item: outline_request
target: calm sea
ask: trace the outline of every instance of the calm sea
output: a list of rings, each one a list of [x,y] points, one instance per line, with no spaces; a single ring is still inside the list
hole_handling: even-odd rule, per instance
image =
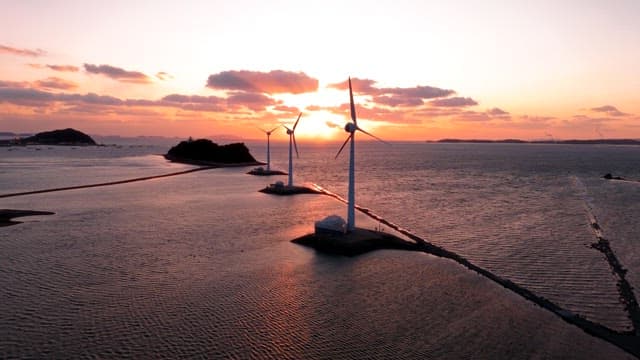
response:
[[[509,291],[451,261],[420,253],[381,250],[356,258],[330,257],[288,242],[313,230],[313,222],[331,214],[346,215],[345,205],[321,194],[277,197],[256,192],[266,184],[286,177],[256,177],[244,174],[249,169],[227,168],[127,184],[0,199],[0,208],[54,211],[56,215],[19,218],[25,223],[0,229],[0,357],[58,357],[383,358],[519,358],[542,357],[583,358],[625,358],[626,354]],[[589,246],[597,240],[588,219],[594,215],[636,289],[640,288],[640,183],[602,180],[605,172],[640,181],[640,148],[622,146],[503,144],[362,143],[358,144],[356,163],[357,203],[427,240],[463,256],[474,263],[592,321],[622,332],[633,328],[619,296],[615,277],[603,254]],[[166,144],[123,145],[100,147],[39,146],[0,148],[0,194],[111,181],[182,171],[192,166],[168,163],[159,155],[169,150]],[[334,159],[339,144],[307,144],[301,141],[294,165],[295,183],[316,183],[338,194],[346,194],[348,153]],[[272,144],[272,167],[287,170],[287,145]],[[265,159],[265,143],[247,143],[256,158]],[[359,213],[359,226],[377,228],[381,225]]]

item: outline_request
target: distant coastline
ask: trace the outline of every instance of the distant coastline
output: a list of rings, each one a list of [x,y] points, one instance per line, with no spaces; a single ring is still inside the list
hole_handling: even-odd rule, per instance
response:
[[[563,140],[533,140],[529,141],[525,140],[515,139],[488,140],[480,139],[463,139],[447,138],[435,141],[425,141],[429,143],[497,143],[520,144],[577,144],[596,145],[600,144],[615,145],[640,145],[640,140],[630,139],[589,139],[581,140],[577,139]]]

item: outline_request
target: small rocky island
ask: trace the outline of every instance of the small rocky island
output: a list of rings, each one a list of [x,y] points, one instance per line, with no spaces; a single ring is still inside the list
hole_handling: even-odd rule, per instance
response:
[[[70,128],[62,129],[37,133],[36,135],[31,136],[24,138],[18,138],[10,140],[5,140],[0,143],[3,145],[56,145],[77,146],[97,145],[95,141],[88,135],[80,131]]]
[[[259,162],[250,154],[249,150],[244,143],[235,143],[224,145],[219,145],[207,139],[202,139],[194,140],[190,139],[182,142],[172,148],[163,156],[170,161],[199,165],[224,167],[235,166],[246,166],[265,165]]]

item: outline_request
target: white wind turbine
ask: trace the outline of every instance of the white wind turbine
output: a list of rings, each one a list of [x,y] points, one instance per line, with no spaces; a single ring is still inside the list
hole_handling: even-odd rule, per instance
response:
[[[270,136],[273,132],[279,128],[279,127],[280,126],[276,127],[271,130],[267,131],[260,128],[259,129],[267,135],[267,164],[266,171],[269,172],[270,172]]]
[[[355,228],[355,167],[354,163],[355,157],[355,132],[359,131],[380,141],[386,143],[385,141],[360,128],[357,123],[355,107],[352,90],[351,80],[349,76],[348,85],[349,83],[350,107],[350,113],[352,121],[346,124],[344,128],[346,132],[351,133],[342,145],[336,155],[336,159],[349,141],[350,141],[349,179],[348,187],[347,230],[352,232]]]
[[[283,125],[284,126],[289,136],[289,158],[288,185],[289,187],[293,186],[293,166],[292,151],[292,147],[295,147],[296,157],[299,157],[297,146],[295,138],[295,130],[302,114],[300,113],[294,125],[291,129]]]

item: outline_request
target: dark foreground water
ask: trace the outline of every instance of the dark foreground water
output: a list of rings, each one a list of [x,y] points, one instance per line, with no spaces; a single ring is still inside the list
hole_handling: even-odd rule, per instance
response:
[[[624,358],[629,355],[453,262],[418,253],[382,250],[355,259],[324,256],[288,242],[292,238],[312,231],[313,221],[334,213],[345,216],[344,205],[328,197],[312,195],[281,198],[255,192],[272,179],[244,175],[245,169],[219,169],[123,185],[0,199],[0,208],[48,210],[56,215],[22,218],[23,224],[0,229],[0,357],[122,357],[411,358]],[[640,187],[634,183],[609,182],[599,179],[606,172],[640,180],[640,149],[633,147],[548,145],[466,144],[362,144],[358,150],[358,203],[421,236],[592,321],[618,331],[630,331],[633,325],[619,298],[615,277],[602,253],[589,246],[597,240],[589,224],[589,214],[597,217],[605,236],[628,272],[631,285],[640,286],[640,265],[637,218],[640,213]],[[0,148],[0,189],[5,193],[107,181],[179,171],[191,167],[167,163],[154,153],[165,152],[166,147],[48,148]],[[301,158],[296,163],[296,182],[316,182],[335,192],[346,193],[346,157],[333,161],[337,146],[300,144]],[[286,169],[285,148],[277,145],[273,149],[274,167]],[[380,225],[359,214],[359,225],[374,228]],[[262,158],[263,144],[251,144],[252,152]]]

